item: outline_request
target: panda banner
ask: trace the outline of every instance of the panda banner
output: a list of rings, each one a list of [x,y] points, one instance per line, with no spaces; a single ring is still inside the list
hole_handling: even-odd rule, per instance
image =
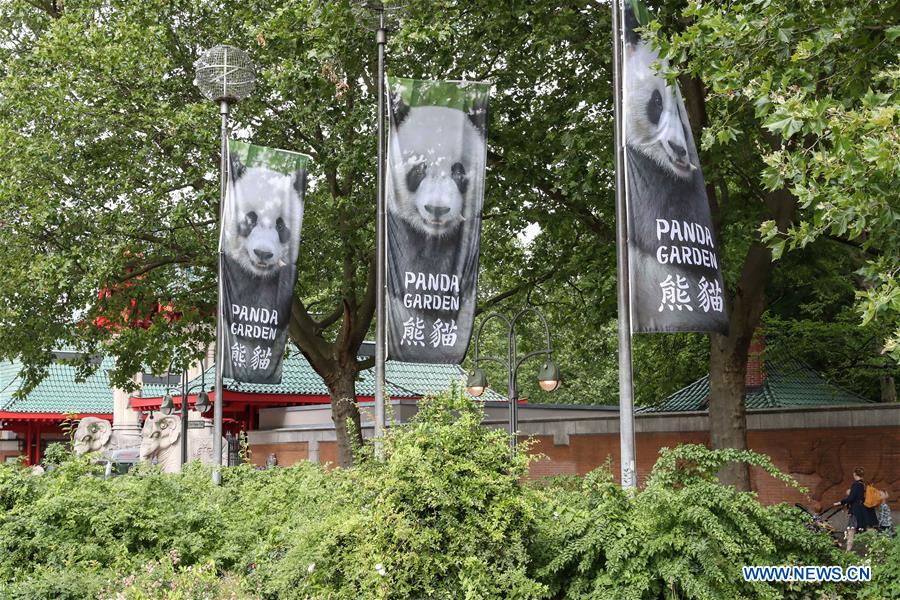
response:
[[[281,382],[282,363],[294,289],[297,277],[297,262],[304,206],[307,166],[310,159],[306,155],[229,140],[229,174],[220,240],[222,289],[223,344],[224,355],[223,376],[242,382],[276,384]]]
[[[624,0],[623,105],[623,136],[625,141],[626,183],[631,320],[633,332],[716,332],[728,335],[728,319],[724,301],[724,287],[710,211],[698,155],[678,85],[668,85],[659,70],[667,65],[646,41],[642,40],[638,28],[649,23],[650,14],[638,0]]]
[[[390,104],[390,128],[387,187],[387,267],[388,357],[400,361],[423,363],[461,363],[466,353],[473,327],[477,285],[486,155],[486,131],[489,83],[414,80],[389,77]]]

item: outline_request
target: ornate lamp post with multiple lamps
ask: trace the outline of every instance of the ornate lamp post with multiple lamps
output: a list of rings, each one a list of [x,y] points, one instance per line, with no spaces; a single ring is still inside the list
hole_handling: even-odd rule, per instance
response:
[[[499,313],[488,314],[482,321],[476,334],[473,369],[468,378],[466,386],[469,393],[475,397],[481,396],[488,386],[487,377],[480,364],[484,362],[492,362],[503,366],[507,373],[507,394],[509,402],[509,417],[510,451],[514,454],[517,442],[518,418],[518,394],[517,379],[518,371],[524,362],[534,357],[543,356],[544,362],[537,376],[538,385],[545,391],[552,392],[558,388],[560,381],[559,368],[552,359],[553,352],[549,328],[545,316],[534,307],[526,307],[514,315],[511,319]],[[516,326],[522,316],[529,313],[537,316],[544,327],[546,345],[544,349],[525,353],[522,357],[517,356],[516,339]],[[479,350],[481,334],[486,323],[495,318],[505,324],[507,333],[507,357],[480,356]]]
[[[207,392],[203,388],[205,384],[199,383],[189,388],[181,387],[181,415],[182,427],[181,450],[181,466],[183,467],[188,461],[188,449],[187,434],[189,421],[188,416],[189,402],[187,400],[192,390],[202,389],[194,406],[195,410],[201,413],[206,412],[211,406]],[[161,402],[159,410],[162,414],[167,416],[172,414],[175,410],[174,401],[171,395],[171,390],[167,389],[166,393]]]
[[[181,411],[182,434],[181,445],[181,462],[182,468],[188,461],[188,451],[187,432],[189,420],[188,414],[189,410],[187,399],[191,390],[199,388],[202,390],[195,404],[195,411],[206,412],[210,407],[209,397],[205,390],[205,377],[201,378],[201,383],[193,385],[188,390],[188,373],[186,369],[180,373]],[[172,359],[165,376],[160,378],[144,376],[144,383],[163,383],[166,387],[166,393],[161,402],[159,410],[164,415],[169,416],[175,411],[174,402],[170,392],[175,388],[170,385],[172,380],[172,368],[178,357]]]
[[[219,103],[221,121],[220,188],[219,221],[221,225],[227,185],[228,167],[228,144],[229,126],[228,119],[231,106],[247,97],[255,87],[255,67],[246,52],[232,46],[218,45],[204,52],[195,63],[196,75],[195,83],[205,97]],[[222,481],[220,471],[222,452],[223,406],[223,374],[222,366],[224,362],[222,304],[222,272],[223,256],[220,243],[218,259],[218,289],[216,327],[216,365],[213,444],[213,480],[217,485]]]

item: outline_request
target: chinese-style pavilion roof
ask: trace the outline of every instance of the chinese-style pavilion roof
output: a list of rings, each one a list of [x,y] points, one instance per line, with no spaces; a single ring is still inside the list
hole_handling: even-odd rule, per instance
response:
[[[874,403],[868,399],[828,382],[807,364],[793,357],[776,360],[765,359],[766,381],[760,386],[746,388],[745,406],[747,410],[756,410],[782,408],[817,407]],[[708,375],[672,394],[656,405],[635,408],[637,413],[707,411],[709,404],[709,379]]]
[[[461,386],[467,376],[460,366],[451,364],[423,364],[387,361],[385,369],[386,394],[393,398],[416,398],[445,391],[453,382]],[[329,396],[328,388],[303,355],[295,349],[291,349],[290,355],[285,358],[282,367],[282,383],[277,385],[241,383],[225,378],[223,382],[224,388],[229,391],[256,394],[306,396]],[[356,383],[357,396],[374,396],[375,388],[374,367],[360,373]],[[215,378],[215,366],[211,366],[203,375],[190,382],[189,387],[198,393],[201,387],[212,392]],[[165,393],[165,387],[160,385],[144,385],[142,393],[143,398],[162,397]],[[486,390],[483,399],[501,401],[506,399],[492,390]]]
[[[67,352],[61,351],[58,359],[51,363],[46,377],[26,397],[18,398],[15,394],[22,386],[23,382],[19,374],[23,365],[17,361],[0,363],[0,418],[58,418],[67,413],[86,415],[111,416],[113,411],[113,393],[107,372],[115,366],[113,358],[104,358],[96,371],[82,381],[78,380],[76,367],[64,360]],[[457,365],[416,364],[388,361],[386,365],[387,394],[393,398],[417,398],[445,390],[453,383],[460,384],[465,378],[465,372]],[[293,396],[284,400],[289,403],[301,396],[327,398],[329,393],[323,381],[299,351],[293,350],[283,363],[283,382],[279,385],[247,384],[225,379],[225,389],[244,394],[258,394],[270,396]],[[360,373],[357,383],[357,395],[361,397],[373,397],[375,388],[374,368]],[[143,386],[142,397],[147,398],[162,397],[167,392],[164,385],[147,385]],[[203,377],[206,390],[212,391],[216,368],[210,367]],[[488,400],[503,400],[502,396],[491,390],[486,390],[484,398]],[[202,379],[198,377],[189,385],[198,387]],[[195,394],[200,391],[196,387],[191,393]]]
[[[103,359],[97,371],[82,381],[77,380],[77,368],[65,362],[55,361],[50,365],[48,375],[26,396],[21,398],[14,396],[23,383],[19,374],[23,365],[17,361],[0,363],[0,413],[21,413],[24,417],[29,414],[66,413],[112,415],[113,409],[113,397],[107,372],[115,365],[113,359]]]

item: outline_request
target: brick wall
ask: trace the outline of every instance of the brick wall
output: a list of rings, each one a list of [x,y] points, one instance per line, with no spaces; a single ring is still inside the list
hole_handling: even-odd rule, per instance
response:
[[[567,474],[583,475],[603,465],[610,459],[612,471],[617,477],[620,471],[619,456],[620,441],[617,434],[578,434],[569,436],[569,445],[555,445],[552,436],[536,436],[532,453],[543,454],[544,458],[532,464],[529,477],[538,478],[550,475]],[[639,480],[644,480],[648,476],[661,448],[674,446],[684,443],[707,444],[709,435],[704,432],[674,433],[654,433],[637,433],[636,438],[637,472]]]
[[[789,487],[758,469],[751,469],[751,484],[763,503],[798,502],[811,507],[824,508],[843,497],[852,480],[852,470],[859,465],[865,469],[867,478],[878,488],[887,490],[890,496],[889,503],[894,509],[900,508],[900,427],[847,428],[752,431],[748,433],[748,444],[751,449],[769,455],[779,469],[791,475],[810,491],[805,494]],[[612,472],[619,478],[619,439],[617,434],[570,434],[568,445],[556,445],[552,436],[535,436],[532,452],[545,456],[531,465],[530,477],[535,478],[563,474],[584,474],[604,464],[610,456]],[[662,447],[671,447],[684,443],[709,444],[709,437],[707,432],[681,432],[677,433],[639,433],[636,437],[637,466],[639,481],[645,481]]]
[[[867,406],[814,409],[755,411],[748,414],[748,443],[750,448],[770,456],[776,466],[809,490],[804,494],[755,469],[751,469],[751,483],[763,503],[798,502],[812,508],[825,508],[846,494],[854,467],[861,466],[875,485],[888,491],[892,508],[900,508],[900,405],[871,405]],[[615,415],[601,414],[596,418],[573,421],[564,415],[544,420],[523,423],[525,430],[534,432],[532,452],[542,456],[531,465],[530,478],[562,474],[583,475],[609,461],[614,476],[619,476],[619,440]],[[640,482],[646,481],[661,448],[687,443],[709,444],[708,418],[701,413],[670,415],[639,415],[636,425],[637,474]],[[309,457],[306,440],[323,438],[320,432],[292,431],[292,441],[276,444],[270,433],[262,430],[252,446],[254,463],[263,464],[269,452],[276,452],[279,465],[286,466]],[[336,465],[338,461],[336,441],[318,441],[319,463]]]
[[[745,383],[748,388],[756,388],[763,385],[766,382],[767,376],[765,364],[765,350],[766,346],[764,334],[760,328],[757,328],[754,333],[748,351],[748,357],[745,375]]]
[[[890,506],[900,509],[900,427],[869,427],[865,428],[809,429],[769,431],[751,431],[748,435],[748,444],[751,448],[766,453],[780,469],[790,474],[810,491],[805,496],[793,490],[786,490],[785,486],[768,475],[755,470],[751,474],[753,487],[758,491],[763,502],[770,503],[781,501],[795,502],[826,507],[844,497],[852,481],[852,470],[858,466],[865,468],[866,478],[877,487],[888,491]]]
[[[332,466],[336,466],[339,462],[338,457],[337,443],[333,441],[321,441],[319,444],[319,462],[324,465],[330,462]]]
[[[272,444],[255,444],[250,446],[251,452],[251,462],[257,466],[265,466],[267,458],[273,452],[276,456],[278,466],[289,466],[300,460],[307,460],[309,456],[308,451],[308,443],[304,441],[300,442],[291,442]]]

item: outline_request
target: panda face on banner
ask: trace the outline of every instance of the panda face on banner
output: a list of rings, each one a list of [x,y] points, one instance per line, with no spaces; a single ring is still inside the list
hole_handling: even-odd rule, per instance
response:
[[[405,362],[459,364],[464,358],[471,334],[475,310],[486,159],[486,137],[490,84],[478,82],[431,81],[389,77],[390,99],[390,134],[387,166],[386,257],[387,318],[388,358]]]
[[[284,175],[272,170],[255,167],[246,168],[232,155],[231,170],[236,202],[232,203],[233,214],[226,232],[226,253],[250,274],[263,278],[273,277],[297,255],[292,243],[293,233],[299,231],[302,215],[301,193],[305,172],[301,171],[292,176]]]
[[[456,109],[434,106],[394,109],[403,118],[395,120],[392,138],[392,150],[399,159],[391,161],[395,183],[391,197],[391,210],[414,228],[431,236],[441,237],[453,234],[470,215],[480,192],[476,186],[485,164],[485,144],[483,135],[466,113]]]
[[[306,176],[309,157],[293,152],[229,140],[229,173],[220,240],[221,317],[223,322],[223,345],[228,349],[222,369],[224,377],[247,383],[278,384],[281,380],[282,363],[298,270],[297,263],[303,214]]]
[[[630,148],[643,154],[655,162],[674,178],[689,179],[698,168],[690,160],[686,135],[687,121],[680,109],[676,90],[661,77],[654,68],[654,64],[660,63],[664,66],[666,61],[660,61],[657,52],[653,50],[635,34],[628,37],[625,47],[625,84],[627,89],[625,110],[626,118],[626,142]]]

